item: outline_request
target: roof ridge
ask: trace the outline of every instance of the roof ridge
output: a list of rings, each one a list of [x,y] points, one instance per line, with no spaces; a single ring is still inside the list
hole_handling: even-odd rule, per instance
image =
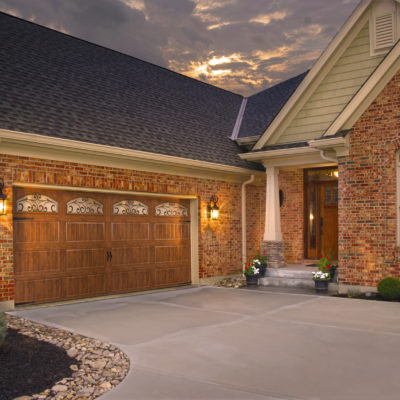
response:
[[[143,60],[132,55],[124,53],[118,50],[113,49],[100,44],[95,43],[88,40],[77,37],[70,34],[61,32],[57,30],[23,18],[1,11],[0,10],[0,14],[11,18],[16,19],[29,24],[34,25],[40,28],[51,31],[57,34],[68,37],[72,39],[80,41],[88,44],[94,46],[99,47],[105,50],[120,54],[120,55],[134,59],[140,62],[145,63],[157,68],[179,76],[197,83],[211,87],[215,89],[229,93],[239,97],[244,98],[244,96],[226,89],[222,88],[200,80],[183,74],[172,70],[168,68],[158,65],[149,61]]]

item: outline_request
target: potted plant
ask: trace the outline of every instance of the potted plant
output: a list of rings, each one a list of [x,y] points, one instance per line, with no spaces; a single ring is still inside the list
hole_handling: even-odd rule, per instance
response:
[[[328,290],[328,286],[330,278],[330,274],[328,272],[318,271],[316,272],[312,272],[313,276],[313,279],[315,283],[315,288],[317,292],[326,291]]]
[[[257,268],[253,263],[253,266],[250,262],[245,268],[245,269],[244,273],[246,278],[246,282],[247,286],[257,286],[258,284],[259,272],[259,268]]]
[[[259,277],[261,278],[265,276],[265,274],[267,266],[266,255],[266,251],[264,250],[262,251],[262,255],[260,250],[258,250],[252,262],[252,264],[256,266],[259,270]]]
[[[335,273],[337,266],[332,264],[332,261],[328,255],[324,255],[322,254],[318,264],[319,270],[325,273],[329,273],[329,281],[333,281]]]

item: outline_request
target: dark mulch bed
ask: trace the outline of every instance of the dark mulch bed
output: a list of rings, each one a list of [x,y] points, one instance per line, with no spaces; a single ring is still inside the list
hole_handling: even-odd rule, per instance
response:
[[[5,341],[0,347],[0,400],[10,400],[19,396],[36,394],[50,388],[58,381],[73,374],[69,366],[77,362],[74,359],[69,357],[63,349],[49,343],[30,338],[19,333],[13,329],[8,329],[8,333]]]
[[[367,294],[361,293],[359,294],[338,294],[334,295],[334,297],[351,298],[366,300],[383,301],[396,302],[400,302],[400,299],[396,300],[386,300],[378,293],[371,293]]]

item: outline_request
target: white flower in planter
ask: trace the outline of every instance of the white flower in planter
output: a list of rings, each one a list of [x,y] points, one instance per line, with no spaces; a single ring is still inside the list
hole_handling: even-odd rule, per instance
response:
[[[319,271],[315,272],[312,272],[313,278],[315,280],[328,280],[330,278],[330,274],[325,272]]]

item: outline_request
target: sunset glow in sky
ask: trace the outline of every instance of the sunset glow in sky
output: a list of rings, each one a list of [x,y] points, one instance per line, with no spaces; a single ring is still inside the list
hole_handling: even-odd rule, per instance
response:
[[[309,69],[355,8],[359,0],[0,0],[0,10],[83,39],[108,47],[240,94],[250,95]]]

